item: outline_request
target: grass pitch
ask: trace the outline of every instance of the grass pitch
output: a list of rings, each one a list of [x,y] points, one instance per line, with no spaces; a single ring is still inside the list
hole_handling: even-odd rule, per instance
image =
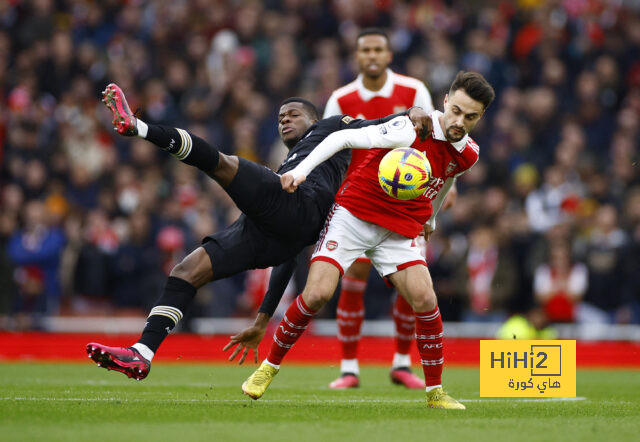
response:
[[[141,382],[132,381],[120,373],[104,371],[89,361],[84,364],[0,364],[0,441],[40,440],[105,440],[310,441],[407,441],[418,440],[441,441],[538,441],[561,440],[600,441],[636,441],[640,432],[640,371],[578,370],[577,395],[585,399],[570,401],[479,398],[479,373],[477,369],[445,368],[445,388],[468,407],[464,412],[426,409],[424,391],[407,390],[389,383],[387,367],[363,367],[361,375],[361,388],[354,390],[334,392],[326,386],[337,374],[337,368],[285,365],[263,398],[256,402],[241,394],[240,385],[256,366],[215,365],[155,364],[148,379]]]

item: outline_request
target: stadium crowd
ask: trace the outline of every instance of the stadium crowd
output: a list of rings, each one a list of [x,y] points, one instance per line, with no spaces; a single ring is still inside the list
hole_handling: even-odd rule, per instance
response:
[[[640,171],[638,166],[640,103],[640,4],[625,0],[413,1],[375,0],[156,1],[20,0],[0,3],[0,328],[39,328],[42,316],[60,314],[144,314],[160,293],[169,269],[204,237],[237,218],[237,210],[215,181],[175,160],[143,140],[118,137],[111,131],[110,115],[100,102],[100,92],[109,81],[120,85],[143,120],[186,128],[227,152],[276,167],[284,153],[275,125],[279,103],[288,96],[304,96],[322,108],[333,90],[353,79],[358,71],[352,56],[357,33],[362,27],[377,26],[388,31],[394,54],[393,70],[424,80],[438,109],[453,77],[461,69],[481,72],[496,89],[497,98],[472,136],[481,148],[480,161],[459,181],[456,205],[439,215],[438,229],[429,242],[428,259],[444,321],[502,321],[510,314],[540,307],[551,322],[640,323]],[[251,313],[251,292],[263,293],[263,272],[257,271],[207,285],[198,294],[197,316],[229,316]],[[368,317],[388,317],[391,301],[380,284],[373,284],[366,299]]]

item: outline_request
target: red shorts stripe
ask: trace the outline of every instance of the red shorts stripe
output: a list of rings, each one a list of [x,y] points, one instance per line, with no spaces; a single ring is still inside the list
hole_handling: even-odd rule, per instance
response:
[[[311,260],[311,264],[312,263],[316,261],[322,261],[327,262],[335,266],[339,271],[341,276],[345,275],[344,274],[344,271],[340,264],[335,260],[331,258],[324,256],[316,256]]]
[[[370,258],[363,256],[356,259],[356,262],[369,263],[370,265],[371,261]]]
[[[412,261],[405,263],[401,264],[397,266],[397,270],[400,271],[412,266],[417,265],[422,265],[426,266],[427,265],[425,261],[419,260],[414,260],[416,261]]]

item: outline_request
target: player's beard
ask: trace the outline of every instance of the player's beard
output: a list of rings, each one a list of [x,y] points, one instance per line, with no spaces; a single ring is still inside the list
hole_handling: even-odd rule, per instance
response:
[[[451,142],[457,142],[461,140],[466,134],[466,132],[464,129],[457,127],[451,126],[446,129],[446,138]],[[458,129],[458,132],[454,133],[454,129]]]
[[[361,67],[361,70],[366,77],[372,80],[376,80],[382,76],[386,71],[386,67],[378,70],[379,71],[372,71],[367,68],[367,66],[363,66],[365,67]],[[382,66],[384,65],[380,64],[378,65]]]

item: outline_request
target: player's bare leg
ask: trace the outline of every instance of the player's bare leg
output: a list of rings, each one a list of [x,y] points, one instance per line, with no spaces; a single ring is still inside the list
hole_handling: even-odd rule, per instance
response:
[[[304,332],[315,313],[330,300],[337,286],[340,276],[340,271],[332,264],[322,261],[314,261],[311,266],[305,287],[302,294],[295,298],[288,308],[273,337],[273,343],[265,361],[260,366],[242,385],[243,393],[254,399],[258,399],[263,395],[280,368],[280,364],[289,350]]]
[[[424,371],[427,395],[427,405],[432,408],[465,409],[463,405],[444,392],[442,388],[443,352],[443,333],[442,322],[432,281],[427,267],[423,265],[415,265],[389,275],[389,279],[411,305],[416,313],[416,342]]]

